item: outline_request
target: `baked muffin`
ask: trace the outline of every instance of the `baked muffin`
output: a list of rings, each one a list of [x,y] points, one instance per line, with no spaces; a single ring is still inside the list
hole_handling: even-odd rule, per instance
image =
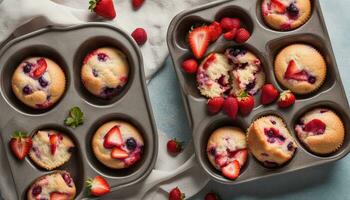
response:
[[[263,18],[266,24],[272,28],[276,30],[286,31],[295,29],[301,26],[310,18],[311,12],[311,4],[310,0],[263,0],[261,5]]]
[[[212,53],[203,60],[198,69],[197,74],[197,78],[198,88],[201,94],[209,98],[223,96],[226,91],[229,91],[230,87],[229,82],[229,71],[233,68],[228,62],[228,60],[225,55],[217,53]]]
[[[248,129],[247,138],[248,147],[257,160],[263,163],[264,166],[269,167],[277,167],[282,165],[288,161],[292,158],[297,147],[293,137],[290,134],[285,124],[281,118],[272,115],[268,115],[260,118],[254,121]]]
[[[92,139],[92,148],[95,155],[98,160],[107,167],[115,169],[119,169],[126,168],[136,163],[141,158],[143,151],[144,146],[144,142],[142,137],[140,133],[135,127],[128,123],[124,121],[120,121],[116,120],[118,121],[113,121],[103,124],[95,133]]]
[[[87,90],[94,95],[98,97],[105,98],[112,98],[118,95],[121,91],[123,87],[127,82],[128,78],[129,68],[127,58],[124,53],[117,49],[113,48],[106,47],[97,49],[91,52],[84,58],[83,65],[81,69],[81,78],[84,85]]]
[[[225,55],[226,55],[230,63],[233,67],[232,71],[230,71],[232,89],[231,90],[231,94],[238,96],[243,90],[252,95],[256,94],[265,83],[265,76],[260,59],[251,52],[244,49],[238,48],[230,48],[225,51]]]
[[[21,62],[15,71],[12,77],[12,89],[16,97],[22,102],[28,106],[37,109],[45,109],[50,107],[56,103],[60,99],[64,93],[66,85],[65,75],[62,69],[53,61],[47,58],[43,57],[33,57],[25,59]]]
[[[32,136],[32,147],[29,153],[29,156],[35,164],[41,167],[48,170],[52,170],[65,164],[70,158],[75,146],[70,138],[64,134],[54,130],[40,130]]]
[[[345,135],[345,131],[344,126],[342,121],[336,113],[329,109],[325,108],[317,108],[308,112],[303,116],[299,120],[295,128],[296,133],[301,142],[312,152],[318,154],[329,154],[335,152],[342,144],[344,140]]]
[[[235,127],[231,127],[227,126],[228,127],[222,127],[214,131],[211,135],[208,141],[207,146],[207,155],[210,162],[216,169],[220,171],[229,164],[236,160],[239,162],[240,168],[243,167],[246,162],[248,154],[247,149],[246,137],[244,132],[240,129]]]
[[[283,50],[279,52],[275,60],[274,69],[275,75],[279,83],[293,92],[297,94],[307,94],[312,92],[318,89],[322,85],[326,78],[327,67],[325,61],[323,57],[316,49],[309,45],[303,44],[294,44],[284,48]]]
[[[73,200],[76,194],[76,188],[73,180],[68,172],[64,171],[57,171],[50,174],[42,176],[35,180],[28,190],[27,195],[27,200],[49,199],[60,199]]]

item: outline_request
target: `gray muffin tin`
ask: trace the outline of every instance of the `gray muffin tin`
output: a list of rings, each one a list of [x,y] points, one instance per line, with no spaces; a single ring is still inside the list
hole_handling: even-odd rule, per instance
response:
[[[344,91],[331,45],[318,0],[312,1],[312,14],[310,19],[302,26],[296,30],[284,32],[272,30],[264,23],[261,14],[261,0],[236,0],[230,1],[226,0],[212,3],[180,13],[172,21],[169,28],[167,38],[168,45],[178,79],[182,88],[183,99],[192,128],[195,151],[199,163],[204,170],[213,180],[226,184],[236,184],[271,176],[278,175],[338,160],[348,154],[350,148],[348,131],[350,130],[349,115],[350,111],[347,99]],[[298,96],[294,106],[287,109],[279,109],[277,104],[265,106],[260,105],[260,91],[255,97],[256,106],[249,116],[244,118],[240,116],[235,120],[230,119],[222,112],[216,115],[208,115],[206,105],[207,99],[201,95],[196,87],[195,75],[189,75],[182,71],[181,67],[182,61],[193,56],[186,41],[187,33],[193,25],[207,24],[215,20],[219,21],[223,17],[239,17],[251,34],[251,38],[246,43],[239,45],[232,41],[226,41],[222,36],[208,48],[206,55],[212,52],[223,52],[227,47],[240,46],[245,48],[256,54],[262,62],[266,76],[266,83],[272,83],[280,92],[284,89],[276,80],[273,70],[273,64],[276,54],[285,46],[295,43],[305,43],[313,46],[322,53],[327,63],[328,68],[326,81],[316,92],[306,95]],[[298,148],[293,159],[284,166],[274,169],[265,168],[250,153],[248,160],[239,177],[235,180],[227,179],[209,163],[207,158],[206,147],[209,136],[215,129],[227,125],[240,127],[244,132],[256,118],[270,114],[277,115],[284,120],[291,134],[296,140]],[[346,131],[345,141],[341,148],[334,153],[326,156],[318,156],[306,150],[298,139],[294,131],[294,126],[299,118],[306,112],[318,106],[328,107],[336,111],[343,120]]]
[[[76,148],[70,160],[63,166],[57,169],[70,171],[77,188],[77,199],[88,198],[88,193],[84,190],[85,180],[101,174],[109,182],[112,191],[140,182],[151,172],[155,163],[158,151],[157,132],[146,88],[142,57],[138,47],[132,38],[118,28],[103,23],[90,23],[86,24],[67,27],[48,27],[8,40],[0,50],[1,82],[1,92],[0,103],[2,115],[0,119],[0,131],[7,158],[2,158],[4,162],[8,161],[15,186],[7,187],[11,192],[16,193],[18,199],[26,199],[26,192],[33,181],[40,176],[51,173],[38,167],[28,158],[23,161],[17,160],[11,153],[8,143],[14,131],[21,130],[32,134],[41,129],[54,129],[62,131],[72,138],[76,144]],[[53,59],[63,68],[67,81],[66,91],[61,100],[51,109],[39,111],[29,108],[21,103],[13,94],[11,88],[11,77],[15,69],[22,60],[30,56],[43,56]],[[139,162],[127,169],[119,170],[110,169],[101,164],[95,157],[90,144],[94,132],[105,122],[116,119],[128,121],[139,129],[145,141],[144,154]],[[80,71],[83,58],[92,50],[105,46],[117,47],[127,55],[130,69],[128,83],[116,98],[108,100],[102,100],[88,93],[82,84],[80,77]],[[85,119],[83,125],[74,129],[64,126],[64,120],[73,106],[79,106],[84,113]]]

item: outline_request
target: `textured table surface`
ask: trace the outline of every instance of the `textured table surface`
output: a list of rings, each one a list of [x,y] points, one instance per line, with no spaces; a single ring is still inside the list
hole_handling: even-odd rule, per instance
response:
[[[195,200],[203,199],[203,196],[209,191],[214,191],[219,193],[223,199],[297,199],[301,200],[306,199],[335,199],[337,200],[350,199],[350,192],[349,188],[350,178],[350,155],[335,163],[300,171],[286,175],[278,176],[235,186],[225,186],[211,181],[199,194],[192,198]],[[149,84],[149,91],[158,128],[172,137],[176,137],[187,142],[191,137],[191,131],[189,128],[180,94],[180,90],[171,61],[168,59],[164,67]],[[331,39],[333,48],[346,92],[349,98],[350,93],[350,4],[350,0],[339,0],[335,1],[325,0],[321,0],[322,9]]]

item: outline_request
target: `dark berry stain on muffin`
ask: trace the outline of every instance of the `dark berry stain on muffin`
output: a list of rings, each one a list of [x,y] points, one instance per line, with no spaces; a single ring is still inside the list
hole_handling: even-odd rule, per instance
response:
[[[32,190],[32,195],[36,197],[36,196],[40,195],[42,191],[42,187],[40,186],[35,186]]]
[[[293,19],[296,19],[299,15],[299,10],[295,3],[291,3],[287,8],[287,12],[289,17]]]
[[[282,135],[280,134],[278,129],[272,128],[269,129],[265,128],[264,131],[265,135],[268,137],[268,141],[269,143],[273,143],[277,141],[275,140],[279,140],[283,142],[287,139]]]
[[[92,69],[92,74],[93,72],[94,77],[98,77],[98,73],[96,69]]]
[[[104,62],[107,61],[108,57],[105,53],[99,53],[98,52],[97,57],[100,62]]]

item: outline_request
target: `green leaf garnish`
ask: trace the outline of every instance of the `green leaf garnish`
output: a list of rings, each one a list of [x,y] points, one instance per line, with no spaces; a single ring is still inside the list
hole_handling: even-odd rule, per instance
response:
[[[64,121],[64,122],[66,126],[70,126],[72,128],[76,128],[78,126],[83,124],[84,120],[84,115],[80,108],[78,107],[74,107],[69,110],[69,115]]]

